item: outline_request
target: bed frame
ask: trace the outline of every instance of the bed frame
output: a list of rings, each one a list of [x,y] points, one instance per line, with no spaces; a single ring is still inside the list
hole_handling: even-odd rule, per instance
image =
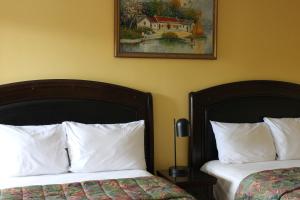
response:
[[[42,125],[58,123],[65,121],[74,121],[84,123],[123,123],[138,120],[145,120],[145,155],[148,172],[154,173],[153,140],[153,113],[152,98],[151,94],[124,87],[106,83],[78,80],[36,80],[9,84],[0,86],[0,123],[14,125]]]
[[[251,81],[237,82],[221,85],[195,92],[191,92],[189,96],[189,103],[191,127],[191,134],[189,148],[189,166],[195,169],[199,169],[202,165],[208,161],[218,159],[218,155],[214,135],[210,124],[210,120],[223,122],[240,123],[246,122],[251,123],[263,121],[263,117],[300,117],[300,85],[292,83],[276,81]]]

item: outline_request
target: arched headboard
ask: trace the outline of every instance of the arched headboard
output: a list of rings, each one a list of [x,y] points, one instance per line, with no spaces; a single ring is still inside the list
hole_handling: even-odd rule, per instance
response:
[[[218,155],[214,135],[210,124],[210,120],[223,122],[240,123],[251,123],[263,121],[263,117],[300,117],[300,85],[292,83],[276,81],[260,80],[258,81],[250,81],[236,82],[217,86],[195,92],[191,92],[189,96],[189,104],[191,127],[191,134],[189,148],[189,163],[190,167],[199,169],[205,162],[218,159]]]
[[[111,84],[99,82],[79,80],[36,80],[30,81],[7,84],[0,86],[0,123],[14,125],[41,125],[59,123],[66,121],[74,121],[84,123],[122,123],[139,120],[145,120],[145,156],[148,171],[154,173],[153,140],[153,114],[152,97],[151,93],[146,93],[133,89]]]

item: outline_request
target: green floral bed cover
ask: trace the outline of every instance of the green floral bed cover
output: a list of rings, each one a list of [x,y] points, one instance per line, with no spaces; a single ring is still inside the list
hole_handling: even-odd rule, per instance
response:
[[[296,200],[300,200],[300,167],[295,167],[293,168],[268,170],[252,174],[245,178],[240,184],[235,196],[235,200]]]
[[[33,186],[5,189],[1,190],[1,200],[120,200],[143,199],[167,199],[190,200],[194,200],[194,198],[183,190],[159,177],[151,176],[149,177],[144,177],[123,179],[88,181],[56,185]]]

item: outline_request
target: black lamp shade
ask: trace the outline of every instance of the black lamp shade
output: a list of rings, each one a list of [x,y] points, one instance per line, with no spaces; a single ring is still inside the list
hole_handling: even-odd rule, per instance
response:
[[[177,119],[176,125],[176,129],[177,137],[186,137],[190,136],[189,123],[190,122],[186,119],[179,119],[178,121]]]

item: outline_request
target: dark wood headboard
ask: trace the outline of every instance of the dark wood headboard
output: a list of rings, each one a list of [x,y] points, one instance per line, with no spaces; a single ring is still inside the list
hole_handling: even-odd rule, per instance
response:
[[[261,81],[248,81],[238,82],[221,85],[195,92],[191,92],[189,98],[189,104],[191,127],[191,134],[189,148],[189,165],[190,167],[199,169],[205,162],[218,159],[218,155],[214,136],[210,122],[210,120],[235,123],[251,123],[263,121],[263,117],[300,117],[300,85],[292,83],[276,81],[269,81],[263,80]]]
[[[78,80],[37,80],[8,84],[0,86],[0,123],[12,125],[42,125],[58,123],[65,121],[74,121],[84,123],[124,123],[139,120],[145,120],[145,155],[148,172],[154,173],[153,116],[152,96],[151,94],[120,86],[106,83]]]

